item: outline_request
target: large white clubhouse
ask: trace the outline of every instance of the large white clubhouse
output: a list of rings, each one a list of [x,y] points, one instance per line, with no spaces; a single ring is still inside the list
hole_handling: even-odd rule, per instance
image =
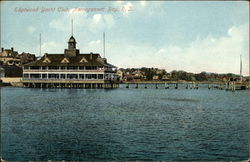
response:
[[[76,42],[75,37],[71,36],[68,42],[68,49],[65,49],[64,54],[47,54],[46,52],[42,58],[38,60],[24,65],[23,68],[23,76],[22,81],[25,87],[39,87],[43,88],[48,87],[63,87],[86,88],[113,88],[117,87],[118,82],[118,78],[116,74],[117,67],[108,63],[106,59],[101,57],[99,53],[90,53],[80,54],[80,50],[76,48]]]

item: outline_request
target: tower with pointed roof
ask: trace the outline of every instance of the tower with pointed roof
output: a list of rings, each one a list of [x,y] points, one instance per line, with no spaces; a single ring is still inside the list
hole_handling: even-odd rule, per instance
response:
[[[65,49],[64,53],[65,57],[75,57],[81,52],[77,49],[76,48],[76,41],[74,37],[73,36],[73,18],[72,20],[72,25],[71,29],[72,31],[71,36],[68,42],[68,49]]]
[[[71,36],[68,42],[68,49],[76,49],[76,41],[74,37],[72,36]]]
[[[72,35],[69,40],[68,43],[68,49],[65,49],[64,53],[65,57],[75,57],[80,53],[79,49],[76,49],[76,41],[74,37],[72,36],[74,35]]]

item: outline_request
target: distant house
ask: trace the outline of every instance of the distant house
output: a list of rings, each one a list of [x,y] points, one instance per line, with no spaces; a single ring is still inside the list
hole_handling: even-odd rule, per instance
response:
[[[143,78],[143,73],[141,71],[137,70],[132,73],[134,79],[139,80]]]
[[[14,65],[19,66],[21,63],[20,57],[18,57],[18,53],[16,50],[15,52],[13,48],[9,49],[7,49],[1,48],[0,57],[0,61],[2,61],[4,65]]]
[[[162,78],[162,80],[166,81],[170,80],[170,76],[169,78],[168,75],[163,75]]]
[[[154,75],[152,79],[155,80],[159,80],[159,76],[158,75]]]
[[[36,61],[36,56],[33,54],[23,52],[20,54],[17,55],[19,56],[21,60],[21,64],[23,65],[27,63],[29,63],[35,61]]]
[[[127,74],[124,76],[124,80],[127,81],[133,81],[134,79],[134,78],[131,74]]]
[[[163,74],[164,70],[162,69],[160,69],[156,71],[156,74]]]
[[[119,69],[116,73],[117,76],[122,80],[124,76],[124,73],[120,70]]]
[[[5,72],[4,67],[3,69],[0,65],[0,78],[1,78],[5,77]]]
[[[3,63],[3,65],[11,65],[20,66],[26,63],[28,63],[36,60],[36,58],[34,54],[26,53],[23,52],[22,54],[18,54],[18,52],[13,49],[14,48],[8,49],[1,48],[0,57],[0,61],[4,62]]]

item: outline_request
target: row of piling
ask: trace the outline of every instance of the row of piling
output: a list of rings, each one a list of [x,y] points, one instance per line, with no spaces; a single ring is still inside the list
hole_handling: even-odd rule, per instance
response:
[[[103,88],[119,88],[119,84],[117,83],[24,83],[24,87],[29,88],[69,88],[86,89],[84,88],[88,89]]]
[[[207,84],[207,88],[210,89],[214,88],[215,89],[219,89],[224,90],[222,89],[228,90],[235,91],[236,89],[235,83],[231,82],[233,83],[229,82],[231,83],[221,84]],[[153,83],[126,83],[126,88],[130,88],[130,85],[134,85],[134,88],[139,88],[139,84],[144,84],[144,87],[145,89],[148,88],[148,85],[152,85]],[[187,89],[199,89],[199,84],[197,83],[191,83],[193,84],[187,83],[185,87]],[[169,89],[170,87],[170,85],[175,85],[173,86],[176,90],[177,89],[179,88],[179,83],[171,83],[173,84],[164,83],[164,87],[165,89]],[[157,89],[160,87],[158,86],[162,84],[163,83],[154,83],[155,84],[155,88]],[[185,83],[180,83],[180,84],[184,84]]]
[[[24,83],[24,87],[33,88],[80,88],[88,88],[92,89],[97,88],[119,88],[119,84],[117,83]],[[134,88],[139,88],[139,84],[140,85],[144,84],[144,89],[148,88],[148,85],[152,85],[155,84],[155,88],[157,89],[160,88],[160,85],[164,84],[164,88],[166,89],[170,89],[172,86],[174,89],[178,89],[180,84],[186,84],[185,88],[188,89],[200,89],[199,84],[194,82],[195,83],[126,83],[126,88],[130,88],[132,84],[133,86],[134,84]],[[212,84],[207,84],[207,88],[210,89],[214,89],[229,90],[233,91],[237,90],[234,82],[230,82],[226,83]]]

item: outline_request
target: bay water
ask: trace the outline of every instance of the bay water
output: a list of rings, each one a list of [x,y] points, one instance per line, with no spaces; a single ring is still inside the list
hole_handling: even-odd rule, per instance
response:
[[[204,160],[215,161],[234,161],[245,160],[249,158],[249,140],[250,90],[232,92],[214,89],[208,90],[205,85],[197,90],[183,87],[166,89],[162,85],[157,89],[152,85],[145,89],[143,85],[137,89],[135,87],[125,88],[125,84],[120,87],[116,89],[40,89],[5,87],[1,88],[1,148],[2,158],[9,161],[16,160],[70,160],[93,161],[108,161],[112,160],[123,161],[134,161],[138,160],[145,161],[157,160],[174,161]]]

